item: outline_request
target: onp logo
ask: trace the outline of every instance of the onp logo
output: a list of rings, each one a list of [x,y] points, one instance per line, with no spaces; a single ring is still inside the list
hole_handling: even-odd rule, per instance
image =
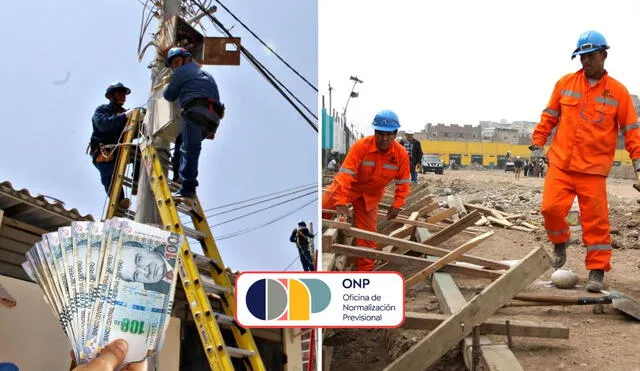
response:
[[[306,279],[260,279],[251,284],[246,293],[246,305],[251,315],[258,319],[268,321],[300,321],[309,320],[312,313],[319,313],[327,308],[331,300],[331,291],[327,284],[321,280],[312,278]]]

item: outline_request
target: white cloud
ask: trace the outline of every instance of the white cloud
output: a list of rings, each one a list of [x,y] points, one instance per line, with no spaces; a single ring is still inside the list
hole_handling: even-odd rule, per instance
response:
[[[579,59],[569,59],[579,35],[592,28],[603,33],[611,47],[605,66],[611,75],[625,84],[632,94],[640,93],[639,55],[634,29],[640,9],[640,2],[630,1],[524,1],[504,0],[478,1],[469,0],[447,1],[432,1],[324,0],[319,2],[319,84],[321,94],[328,96],[328,81],[334,87],[333,108],[342,111],[351,89],[350,75],[356,75],[365,82],[356,88],[360,95],[349,103],[348,118],[366,133],[370,133],[370,122],[377,111],[384,108],[396,110],[404,127],[420,131],[426,122],[465,123],[476,124],[480,120],[522,120],[537,121],[548,100],[555,83],[562,75],[580,69]]]

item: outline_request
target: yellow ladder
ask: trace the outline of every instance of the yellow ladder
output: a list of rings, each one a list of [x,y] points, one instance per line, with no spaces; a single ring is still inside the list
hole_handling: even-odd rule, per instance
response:
[[[142,149],[142,164],[149,176],[151,188],[160,214],[164,229],[178,233],[198,240],[206,257],[213,283],[203,282],[186,237],[180,253],[179,273],[186,297],[211,369],[228,371],[235,370],[232,359],[239,359],[246,370],[261,371],[266,370],[250,330],[240,327],[235,321],[235,307],[234,287],[228,276],[216,243],[213,237],[204,212],[197,197],[193,199],[193,205],[178,204],[171,194],[170,183],[164,173],[156,148],[152,145],[148,145]],[[118,194],[122,186],[132,186],[133,179],[125,177],[129,145],[124,145],[119,157],[112,187],[107,217],[115,216],[118,211]],[[236,347],[226,346],[220,326],[230,329],[235,339]],[[195,229],[190,229],[182,225],[178,212],[190,215]],[[219,299],[224,313],[213,312],[209,298]],[[207,294],[204,286],[215,294]],[[134,137],[125,135],[129,140]],[[137,116],[134,112],[132,119]]]

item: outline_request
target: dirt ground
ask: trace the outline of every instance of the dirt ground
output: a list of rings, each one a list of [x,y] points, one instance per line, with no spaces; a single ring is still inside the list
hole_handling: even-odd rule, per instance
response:
[[[514,337],[512,351],[526,370],[640,370],[640,321],[634,321],[606,304],[604,314],[593,314],[593,306],[571,306],[504,308],[497,312],[496,316],[528,321],[560,323],[570,328],[570,339],[564,340]],[[632,186],[632,180],[608,179],[608,186],[612,235],[617,245],[612,258],[613,269],[605,275],[605,284],[640,299],[640,244],[637,233],[640,223],[640,206],[636,202],[640,195]],[[426,331],[396,329],[398,330],[364,329],[360,330],[340,330],[329,332],[323,344],[334,347],[331,370],[380,370],[426,335]],[[508,199],[523,194],[540,196],[544,178],[523,178],[516,183],[512,172],[461,170],[448,172],[441,176],[431,174],[421,175],[422,179],[434,184],[435,189],[448,188],[464,198],[466,194],[488,189],[494,193],[483,197]],[[533,248],[542,244],[551,253],[551,248],[543,231],[531,233],[503,229],[498,227],[481,227],[494,231],[494,235],[472,250],[472,254],[496,260],[514,260],[524,256]],[[585,252],[579,231],[573,233],[568,250],[568,260],[565,266],[577,273],[581,279],[574,290],[560,290],[552,286],[549,278],[553,270],[547,272],[526,289],[525,293],[536,293],[589,296],[583,288],[589,271],[584,268]],[[427,283],[411,288],[407,294],[407,310],[438,313],[439,308],[432,289]],[[489,281],[453,276],[467,300],[480,292]],[[465,370],[458,348],[452,350],[438,363],[429,370]],[[520,210],[530,210],[526,221],[542,226],[538,200],[536,205],[520,205]],[[463,243],[469,237],[457,236],[441,245],[450,249]],[[415,272],[418,267],[395,267],[404,274]],[[490,336],[495,343],[506,343],[506,337]]]

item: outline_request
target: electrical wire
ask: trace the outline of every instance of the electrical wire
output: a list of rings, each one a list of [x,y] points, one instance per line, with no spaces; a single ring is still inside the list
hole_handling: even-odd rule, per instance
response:
[[[318,89],[304,77],[295,69],[288,63],[277,53],[266,43],[247,26],[232,12],[219,0],[214,0],[238,22],[252,35],[264,46],[270,51],[282,62],[297,75],[312,88],[318,93]]]
[[[249,227],[241,230],[224,235],[216,237],[216,241],[218,241],[235,237],[251,232],[255,231],[285,218],[301,210],[317,201],[316,197],[308,202],[293,210],[275,218],[267,222]]]
[[[306,196],[313,195],[318,192],[314,191],[296,197],[288,200],[283,201],[273,205],[242,215],[222,222],[212,225],[211,224],[211,228],[229,223],[230,222],[238,220],[270,209],[274,207],[279,206],[284,204]],[[314,200],[318,200],[315,197]]]
[[[224,214],[235,211],[252,206],[271,201],[277,199],[289,196],[297,193],[316,188],[317,187],[309,187],[309,188],[277,196],[264,200],[255,202],[247,205],[220,212],[213,214],[206,215],[206,218],[208,218]]]
[[[287,271],[299,258],[299,256],[295,256],[291,263],[285,267],[285,268],[281,270],[283,271]]]
[[[317,187],[317,183],[311,183],[309,184],[295,187],[275,192],[260,196],[253,197],[245,200],[233,202],[228,204],[207,209],[202,211],[206,212],[204,213],[211,211],[224,208],[230,206],[232,206],[259,199],[267,197],[286,192],[293,191],[298,189],[307,188],[313,186],[314,188]]]
[[[239,48],[241,52],[250,62],[263,76],[292,106],[317,133],[319,128],[304,113],[278,85],[270,75],[270,72],[264,68],[246,48],[239,44]],[[192,0],[207,16],[211,21],[215,25],[219,28],[229,37],[234,37],[225,26],[217,19],[210,14],[200,3],[195,0]]]

